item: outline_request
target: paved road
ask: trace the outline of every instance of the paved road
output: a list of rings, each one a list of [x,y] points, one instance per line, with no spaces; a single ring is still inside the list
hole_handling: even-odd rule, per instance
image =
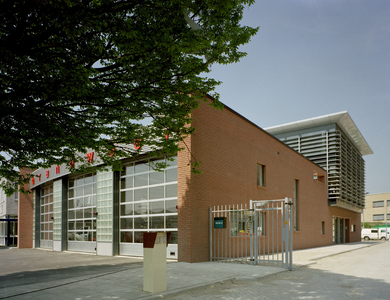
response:
[[[231,280],[183,292],[163,298],[175,300],[186,299],[196,300],[221,299],[225,300],[236,299],[266,299],[275,300],[292,299],[319,300],[327,299],[349,300],[353,299],[372,300],[377,299],[390,300],[390,241],[369,247],[321,259],[315,264],[298,268],[292,272],[283,272],[254,280]]]
[[[127,257],[110,257],[33,249],[8,249],[0,246],[0,299],[21,300],[66,300],[113,299],[117,300],[144,299],[306,299],[389,299],[388,294],[390,290],[389,258],[390,243],[361,242],[294,251],[293,255],[296,271],[290,272],[280,267],[270,266],[252,266],[243,264],[214,262],[191,263],[169,263],[167,267],[167,291],[161,293],[153,294],[143,291],[143,276],[142,259]],[[298,267],[310,265],[310,267]]]
[[[5,247],[0,247],[0,300],[4,294],[2,289],[21,286],[26,287],[32,284],[37,284],[42,283],[49,285],[59,280],[64,281],[72,281],[75,276],[83,278],[97,277],[99,276],[133,268],[141,268],[143,264],[142,260],[134,258],[118,257],[115,259],[108,257],[67,252],[56,252],[44,250],[30,249],[9,249]]]
[[[60,286],[65,285],[66,289],[65,295],[70,294],[72,287],[68,284],[73,282],[97,279],[112,274],[117,274],[127,270],[136,269],[141,269],[143,264],[142,259],[126,257],[109,257],[67,252],[55,252],[46,250],[30,249],[20,249],[4,247],[0,247],[0,299],[19,299],[11,296],[20,294],[23,299],[78,299],[70,297],[63,297],[55,291],[56,297],[52,298],[48,292],[52,290],[51,286]],[[36,290],[42,290],[41,294],[32,292]]]

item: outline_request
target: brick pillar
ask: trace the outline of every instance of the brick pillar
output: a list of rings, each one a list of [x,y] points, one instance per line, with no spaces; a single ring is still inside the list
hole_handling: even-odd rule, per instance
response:
[[[32,248],[33,244],[33,230],[34,229],[33,222],[33,197],[32,193],[25,194],[18,192],[18,243],[17,248]],[[33,171],[28,168],[24,167],[19,171],[21,175],[29,174]],[[25,190],[30,190],[30,184],[24,185]]]

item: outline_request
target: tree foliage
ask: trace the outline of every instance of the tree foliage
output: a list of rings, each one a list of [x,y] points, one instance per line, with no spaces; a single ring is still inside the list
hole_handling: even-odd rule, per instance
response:
[[[374,226],[372,224],[368,222],[364,222],[363,225],[364,228],[371,228]]]
[[[204,99],[221,82],[205,76],[213,63],[226,64],[236,62],[246,54],[239,51],[239,47],[249,41],[258,29],[240,25],[245,5],[253,4],[253,0],[66,0],[51,1],[46,0],[0,1],[0,176],[12,182],[23,182],[15,168],[27,167],[36,168],[82,160],[83,156],[77,157],[74,153],[83,153],[92,148],[106,164],[113,165],[119,158],[139,155],[131,146],[137,140],[141,145],[150,145],[159,150],[154,154],[178,152],[178,142],[192,132],[190,113],[198,104],[197,99]],[[217,94],[213,93],[213,106],[220,107]],[[144,126],[143,119],[150,119],[150,126]],[[169,139],[164,138],[168,132]]]

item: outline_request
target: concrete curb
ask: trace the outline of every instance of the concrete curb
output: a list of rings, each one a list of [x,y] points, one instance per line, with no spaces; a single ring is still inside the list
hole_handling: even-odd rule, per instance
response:
[[[382,244],[378,242],[370,245],[366,245],[358,248],[348,250],[341,252],[336,253],[327,255],[321,257],[310,259],[310,261],[315,261],[330,257],[346,253],[359,250],[362,249],[375,246],[380,244]]]

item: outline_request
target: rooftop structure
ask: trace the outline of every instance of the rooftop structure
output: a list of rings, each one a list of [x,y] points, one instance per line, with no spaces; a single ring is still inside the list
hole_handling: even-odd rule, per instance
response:
[[[349,115],[347,111],[331,114],[318,117],[266,128],[268,132],[278,138],[286,144],[323,168],[328,171],[328,204],[331,206],[336,206],[358,212],[362,212],[365,202],[365,164],[362,156],[374,153],[373,152]]]

